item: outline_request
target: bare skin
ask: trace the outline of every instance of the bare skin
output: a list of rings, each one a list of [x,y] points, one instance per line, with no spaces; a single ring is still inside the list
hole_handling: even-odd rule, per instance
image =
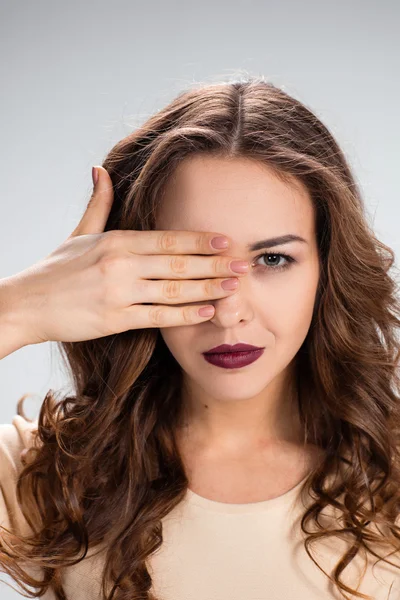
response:
[[[299,185],[285,185],[260,163],[243,159],[223,160],[212,157],[194,157],[183,161],[169,183],[156,229],[165,231],[119,231],[102,233],[113,198],[112,184],[106,171],[100,167],[99,183],[79,225],[60,248],[32,267],[0,282],[0,318],[2,332],[0,358],[26,345],[52,341],[75,341],[91,339],[134,328],[158,327],[168,347],[183,369],[185,421],[178,438],[193,490],[217,500],[236,502],[257,501],[280,495],[299,481],[316,455],[315,449],[304,446],[292,387],[294,358],[309,329],[319,274],[319,265],[314,226],[313,206],[306,190]],[[264,356],[245,368],[228,371],[206,363],[201,353],[217,344],[239,341],[265,346]],[[283,246],[249,252],[248,245],[262,239],[288,233],[302,236],[305,243],[293,242]],[[221,290],[222,277],[232,277],[231,257],[248,261],[249,272],[236,274],[238,285],[235,291]],[[288,269],[277,272],[262,260],[269,254],[283,260],[280,251],[293,255],[295,262]],[[214,233],[228,235],[231,243],[226,251],[212,250],[209,242]],[[213,303],[215,312],[213,317],[199,318],[197,308]],[[166,295],[175,279],[182,279],[178,295]],[[166,236],[177,241],[166,248],[159,243]],[[175,266],[186,264],[186,271],[177,273]],[[172,262],[173,254],[189,256]]]
[[[258,502],[275,498],[280,496],[292,488],[306,476],[315,465],[322,453],[316,446],[309,446],[307,450],[303,452],[297,447],[287,444],[277,444],[273,447],[266,444],[265,448],[253,449],[252,453],[247,453],[243,456],[224,456],[214,453],[208,448],[202,449],[180,440],[180,449],[189,481],[189,489],[201,496],[215,501],[229,503],[247,503]]]
[[[183,370],[182,396],[185,414],[184,423],[177,433],[177,440],[192,491],[212,500],[235,503],[256,502],[280,496],[301,481],[320,458],[322,451],[311,445],[304,446],[293,384],[295,357],[309,329],[319,277],[319,259],[314,222],[314,207],[306,189],[302,185],[286,185],[260,163],[246,159],[226,159],[199,155],[183,161],[170,179],[157,216],[156,229],[222,230],[233,240],[232,251],[250,263],[251,269],[241,278],[235,295],[211,301],[216,310],[213,318],[200,324],[159,329],[164,341]],[[240,369],[227,370],[207,363],[201,353],[221,343],[233,344],[239,341],[265,347],[264,353],[256,362]],[[256,241],[291,233],[301,236],[306,242],[293,241],[284,245],[249,252],[248,245]],[[286,269],[274,272],[265,253],[275,256],[281,252],[288,254],[296,260]],[[282,256],[278,264],[286,264]]]
[[[250,439],[247,447],[237,447],[236,453],[232,448],[228,451],[223,451],[219,445],[213,446],[197,435],[195,429],[187,425],[178,428],[175,435],[177,443],[189,482],[189,489],[201,496],[216,501],[228,503],[245,503],[258,502],[275,498],[285,493],[296,485],[323,459],[324,450],[312,444],[302,445],[295,437],[279,440],[260,439],[258,443]],[[297,430],[300,431],[300,423]]]

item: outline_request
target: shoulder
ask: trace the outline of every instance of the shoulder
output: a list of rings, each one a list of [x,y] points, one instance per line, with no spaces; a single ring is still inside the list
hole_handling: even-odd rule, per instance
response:
[[[19,415],[15,415],[10,424],[0,424],[0,476],[2,477],[5,469],[9,470],[11,468],[16,470],[20,465],[21,452],[25,449],[27,449],[32,445],[35,431],[37,431],[38,420],[30,421]]]
[[[10,424],[0,424],[0,525],[12,530],[21,533],[25,531],[30,531],[19,506],[16,489],[16,484],[19,474],[23,467],[21,459],[21,453],[24,449],[28,449],[33,443],[34,432],[37,428],[37,420],[33,421],[29,421],[19,415],[15,415]]]

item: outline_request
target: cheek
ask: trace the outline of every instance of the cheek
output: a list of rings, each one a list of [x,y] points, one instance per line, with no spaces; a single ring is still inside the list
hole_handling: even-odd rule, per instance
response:
[[[282,338],[292,339],[296,343],[296,338],[304,339],[311,323],[318,282],[318,274],[298,269],[297,273],[277,275],[271,275],[269,281],[263,284],[261,279],[259,285],[259,293],[258,312],[263,320],[264,327],[272,331],[277,339]],[[275,276],[275,281],[271,280]]]
[[[195,347],[194,337],[195,333],[195,328],[190,326],[181,326],[177,327],[172,327],[160,328],[160,333],[166,345],[171,353],[180,364],[185,363],[185,355],[188,356],[188,349]]]

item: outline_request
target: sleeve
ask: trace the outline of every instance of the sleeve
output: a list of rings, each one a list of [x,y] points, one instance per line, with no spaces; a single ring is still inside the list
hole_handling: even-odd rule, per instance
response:
[[[31,422],[26,420],[21,415],[15,415],[11,424],[0,424],[0,526],[3,526],[12,531],[22,534],[30,534],[30,529],[23,515],[17,499],[17,494],[16,485],[19,474],[22,469],[21,454],[22,450],[29,448],[31,444],[33,431],[37,428],[37,420]]]

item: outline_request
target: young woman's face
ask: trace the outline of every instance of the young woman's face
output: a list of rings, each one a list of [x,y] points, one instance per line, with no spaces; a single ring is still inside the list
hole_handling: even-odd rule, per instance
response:
[[[184,372],[184,381],[207,397],[227,402],[255,397],[274,381],[283,380],[290,364],[306,337],[311,321],[319,277],[319,261],[314,224],[314,209],[307,191],[301,185],[290,187],[279,180],[261,163],[247,159],[226,159],[197,155],[184,160],[171,178],[157,215],[156,230],[189,230],[213,232],[229,235],[232,245],[223,254],[250,261],[249,273],[240,277],[239,288],[231,295],[208,302],[216,307],[212,320],[193,325],[160,328],[160,332],[168,348]],[[265,348],[264,353],[254,362],[238,369],[227,369],[207,363],[202,353],[222,343],[233,344],[242,342]],[[247,246],[266,239],[287,234],[301,236],[306,242],[296,241],[255,251],[248,251]],[[277,256],[280,252],[288,254],[290,259]],[[192,304],[208,304],[204,300]],[[261,256],[267,252],[272,256]]]

